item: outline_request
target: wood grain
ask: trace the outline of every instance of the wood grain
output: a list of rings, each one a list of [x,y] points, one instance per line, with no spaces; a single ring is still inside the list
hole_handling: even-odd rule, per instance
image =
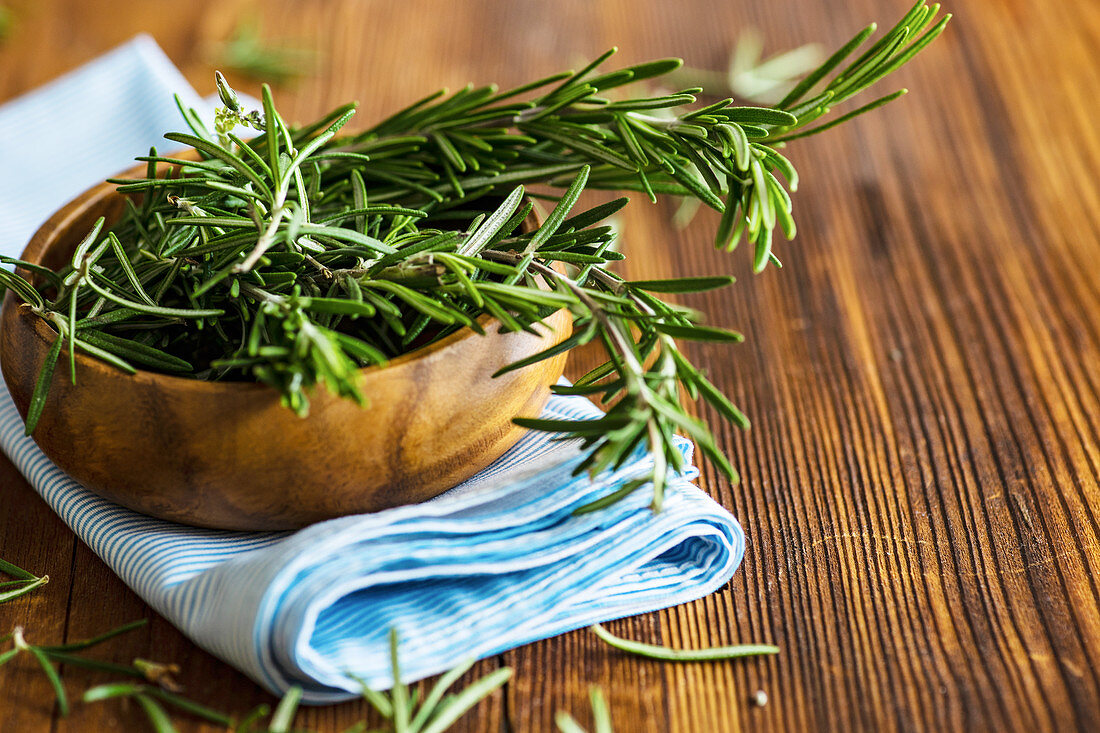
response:
[[[739,285],[690,299],[717,323],[743,329],[748,343],[734,350],[700,345],[691,353],[754,419],[751,432],[720,434],[744,478],[734,487],[704,465],[701,484],[742,520],[748,537],[747,559],[727,588],[699,602],[610,624],[612,631],[643,640],[688,646],[741,641],[777,642],[784,651],[774,659],[690,666],[662,665],[624,657],[582,631],[534,644],[478,664],[477,674],[504,663],[516,669],[511,684],[465,719],[459,730],[547,731],[558,708],[588,720],[587,686],[604,687],[620,731],[861,730],[1086,731],[1100,728],[1100,278],[1100,139],[1093,120],[1100,91],[1100,5],[1089,0],[1029,4],[1019,0],[953,0],[954,21],[946,36],[887,88],[910,87],[913,93],[880,113],[790,149],[804,179],[796,198],[800,238],[778,252],[786,267],[753,278],[743,251],[730,257],[708,249],[715,218],[704,214],[682,232],[670,227],[671,206],[636,203],[622,216],[631,277],[734,272]],[[315,74],[277,96],[301,120],[350,97],[363,101],[362,124],[441,84],[524,81],[618,44],[623,62],[680,54],[692,65],[719,68],[741,29],[757,26],[773,51],[816,39],[835,46],[868,20],[890,21],[904,11],[902,0],[730,2],[613,0],[560,2],[299,1],[113,4],[126,12],[104,12],[104,0],[15,1],[16,33],[0,47],[0,100],[31,88],[142,30],[150,31],[203,94],[214,90],[205,47],[227,35],[242,14],[259,13],[264,34],[322,48]],[[23,622],[37,639],[78,638],[144,614],[152,624],[102,653],[117,661],[139,656],[176,660],[192,695],[236,712],[267,698],[254,685],[194,647],[135,597],[47,510],[6,463],[0,463],[0,555],[52,577],[43,593],[0,607],[0,628]],[[69,719],[57,718],[44,680],[20,666],[0,670],[0,730],[136,730],[139,713],[114,705],[79,707]],[[362,711],[361,704],[310,710],[300,722],[327,732],[349,725]],[[82,690],[94,677],[66,669],[70,690]],[[572,360],[574,374],[595,362],[594,353]],[[770,696],[763,709],[749,703],[758,688]]]

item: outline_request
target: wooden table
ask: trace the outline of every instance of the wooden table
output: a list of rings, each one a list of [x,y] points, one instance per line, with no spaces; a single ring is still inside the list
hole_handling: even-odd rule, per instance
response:
[[[848,730],[1097,730],[1100,726],[1100,265],[1099,4],[1093,1],[953,0],[956,19],[945,37],[893,82],[914,92],[891,108],[790,150],[804,177],[795,201],[802,234],[778,251],[786,268],[751,277],[746,251],[727,256],[709,248],[716,217],[703,214],[682,232],[668,224],[674,207],[636,202],[622,218],[633,278],[734,272],[739,285],[692,300],[718,323],[743,329],[745,346],[691,349],[755,421],[750,433],[720,432],[744,479],[733,486],[705,465],[700,483],[743,521],[749,539],[745,562],[726,588],[698,602],[609,625],[623,636],[681,646],[753,641],[777,643],[782,655],[764,660],[677,666],[624,657],[583,630],[518,649],[478,664],[478,675],[504,664],[516,670],[512,682],[465,719],[459,730],[545,731],[559,708],[588,721],[587,686],[606,690],[619,731]],[[679,54],[695,66],[721,67],[741,29],[755,25],[774,51],[817,39],[836,46],[869,19],[890,23],[904,11],[904,0],[800,0],[533,2],[319,1],[127,3],[102,0],[12,1],[17,26],[0,48],[0,101],[32,88],[142,31],[150,31],[201,93],[214,91],[208,45],[226,37],[244,14],[262,17],[262,34],[323,49],[314,74],[277,95],[289,117],[303,119],[356,97],[367,122],[440,85],[525,81],[619,45],[623,63]],[[0,608],[0,632],[22,623],[41,642],[82,638],[134,618],[149,617],[149,625],[103,649],[103,656],[124,662],[136,656],[178,662],[190,696],[236,713],[271,698],[251,682],[190,643],[134,595],[49,511],[5,460],[0,463],[0,556],[52,578],[44,591]],[[0,670],[0,729],[7,731],[139,730],[140,712],[119,704],[78,705],[67,720],[59,717],[45,678],[22,663]],[[327,731],[342,729],[364,714],[365,704],[309,709],[298,724]],[[67,668],[63,679],[74,694],[104,677]],[[765,708],[749,703],[758,688],[769,694]],[[573,365],[577,372],[597,356],[585,353]],[[180,718],[182,730],[206,729]]]

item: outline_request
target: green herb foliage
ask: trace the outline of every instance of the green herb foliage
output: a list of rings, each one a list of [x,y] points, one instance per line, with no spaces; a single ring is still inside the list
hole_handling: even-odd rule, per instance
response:
[[[681,662],[696,662],[726,660],[752,656],[779,654],[779,648],[772,645],[752,644],[712,647],[700,649],[678,649],[632,641],[615,636],[598,624],[589,627],[599,638],[614,648],[638,656],[662,661]]]
[[[179,670],[178,666],[135,659],[132,665],[122,665],[83,656],[83,652],[144,625],[145,619],[122,626],[87,640],[58,645],[42,646],[29,643],[21,626],[0,639],[0,643],[11,642],[11,648],[0,653],[0,667],[22,654],[29,655],[51,683],[60,713],[65,717],[72,707],[56,666],[64,664],[127,677],[136,680],[95,685],[80,696],[83,703],[96,703],[122,698],[133,700],[145,715],[151,729],[159,733],[175,732],[172,713],[181,713],[209,722],[236,733],[288,733],[292,728],[302,695],[301,687],[291,687],[272,712],[268,705],[261,705],[239,719],[196,702],[179,694],[181,690],[173,677]],[[463,715],[504,684],[512,674],[511,668],[498,669],[455,693],[449,690],[474,664],[471,660],[443,674],[422,701],[402,683],[398,654],[398,634],[391,630],[390,639],[394,685],[388,693],[372,690],[363,684],[363,696],[387,722],[387,730],[393,733],[442,733],[452,727]],[[366,731],[366,722],[360,722],[348,729],[346,733]],[[261,721],[271,712],[266,724]]]
[[[314,384],[364,404],[357,373],[465,327],[480,330],[481,316],[494,316],[505,331],[530,330],[559,308],[571,313],[574,333],[559,345],[500,371],[515,369],[593,341],[603,344],[608,360],[570,386],[554,386],[555,393],[589,395],[610,406],[604,417],[592,421],[518,420],[521,425],[580,439],[585,451],[578,472],[619,466],[645,447],[655,457],[651,473],[581,511],[599,508],[642,486],[653,485],[653,509],[660,508],[668,473],[685,467],[672,435],[685,433],[726,476],[736,476],[708,426],[693,416],[682,400],[701,398],[726,420],[747,428],[746,418],[679,349],[682,341],[738,342],[740,334],[700,324],[698,313],[665,300],[664,295],[726,286],[732,277],[630,282],[613,273],[615,231],[603,222],[626,202],[625,198],[581,212],[576,203],[583,189],[630,190],[693,198],[721,213],[715,244],[730,251],[746,239],[756,272],[778,261],[772,249],[777,235],[795,236],[791,196],[799,177],[779,148],[897,98],[897,91],[834,118],[830,111],[897,69],[938,35],[948,20],[922,1],[876,42],[870,25],[771,107],[739,106],[731,98],[694,108],[695,89],[657,96],[631,96],[626,85],[667,74],[681,65],[678,59],[662,60],[601,72],[612,50],[579,71],[562,73],[504,92],[485,86],[429,95],[357,135],[338,135],[355,111],[350,103],[301,128],[285,125],[265,85],[262,110],[245,111],[220,74],[217,79],[224,106],[211,133],[192,110],[182,109],[192,131],[165,135],[171,143],[192,148],[193,160],[150,153],[143,178],[117,181],[120,193],[133,194],[120,221],[98,224],[57,273],[35,272],[33,282],[0,269],[0,280],[58,333],[32,400],[26,430],[34,430],[56,363],[65,358],[72,379],[78,349],[128,371],[143,368],[199,379],[260,381],[276,388],[287,406],[305,415]],[[556,186],[552,210],[538,229],[526,228],[528,186]],[[261,133],[247,142],[235,133],[241,125]]]
[[[602,689],[597,686],[590,686],[589,695],[594,723],[593,733],[613,733],[611,714]],[[558,711],[555,716],[555,724],[561,733],[586,733],[585,729],[568,713],[564,711]]]
[[[589,629],[610,646],[633,655],[665,662],[696,662],[728,660],[754,656],[776,654],[780,648],[770,645],[740,645],[713,647],[695,650],[684,650],[626,640],[612,634],[596,623]],[[612,733],[612,718],[602,689],[593,685],[589,690],[595,733]],[[555,724],[561,733],[586,733],[584,728],[566,711],[558,711],[555,716]]]
[[[447,692],[458,679],[470,669],[476,660],[472,659],[443,674],[421,702],[402,681],[398,654],[399,638],[396,629],[390,629],[391,666],[394,682],[388,694],[372,690],[366,685],[362,685],[363,697],[388,723],[393,733],[441,733],[451,728],[464,714],[505,683],[512,675],[511,668],[503,667],[488,674],[456,693]]]
[[[228,69],[255,80],[264,80],[277,85],[295,82],[305,73],[309,73],[316,66],[317,55],[309,49],[280,42],[265,41],[261,35],[258,20],[254,17],[246,17],[240,21],[229,39],[212,50],[211,61],[216,65]]]
[[[0,604],[11,601],[34,591],[49,582],[49,575],[39,577],[7,561],[0,559],[0,573],[9,576],[12,580],[0,580]]]
[[[0,644],[11,642],[11,648],[0,652],[0,667],[22,654],[29,655],[51,684],[60,713],[68,716],[71,704],[57,668],[62,664],[123,676],[129,680],[97,685],[83,692],[81,702],[96,703],[122,698],[133,700],[145,715],[151,729],[159,733],[171,733],[176,730],[171,714],[180,713],[213,723],[235,733],[286,733],[292,729],[303,691],[295,685],[285,694],[272,713],[268,705],[260,705],[239,719],[183,696],[174,676],[179,673],[179,666],[135,658],[130,666],[87,657],[82,653],[145,625],[146,620],[137,620],[86,640],[57,645],[37,645],[29,643],[21,626],[0,638]],[[449,690],[476,662],[472,658],[440,676],[422,700],[403,683],[399,657],[399,637],[395,628],[390,631],[390,649],[393,686],[387,691],[377,691],[362,683],[362,697],[381,715],[391,733],[442,733],[452,727],[465,714],[510,679],[512,669],[503,666],[455,693]],[[718,661],[779,652],[777,646],[745,645],[692,650],[678,650],[630,641],[614,636],[597,624],[589,628],[602,640],[617,649],[650,659],[679,662]],[[611,716],[601,689],[593,686],[590,691],[596,733],[611,733]],[[570,714],[559,711],[554,720],[562,733],[584,732]],[[25,582],[42,580],[1,559],[0,570]],[[366,722],[359,722],[344,733],[365,732]],[[271,713],[266,725],[261,721]]]
[[[141,620],[114,629],[91,639],[66,644],[43,646],[31,644],[26,639],[23,628],[18,626],[10,633],[0,638],[0,643],[11,641],[12,647],[0,653],[0,667],[22,654],[26,654],[33,658],[49,681],[54,691],[59,709],[62,715],[67,715],[70,708],[68,696],[61,682],[56,665],[67,664],[106,671],[131,673],[130,668],[84,657],[75,653],[86,650],[145,624],[145,620]]]

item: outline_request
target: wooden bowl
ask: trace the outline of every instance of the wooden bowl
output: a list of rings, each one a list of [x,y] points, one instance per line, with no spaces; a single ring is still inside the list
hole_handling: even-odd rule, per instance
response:
[[[362,390],[370,404],[363,408],[318,386],[311,395],[311,414],[302,419],[280,404],[277,391],[259,383],[206,382],[144,371],[129,375],[78,351],[76,385],[71,384],[66,367],[58,365],[34,439],[45,454],[74,479],[105,498],[156,517],[207,527],[241,530],[291,529],[336,516],[373,511],[429,499],[480,471],[514,445],[524,431],[510,422],[516,415],[537,416],[564,367],[565,354],[494,379],[489,376],[501,366],[537,352],[569,336],[569,314],[557,312],[540,335],[497,332],[497,321],[483,316],[484,337],[467,328],[381,366],[362,369]],[[8,293],[0,317],[0,366],[19,413],[25,417],[38,372],[56,333]],[[115,221],[125,204],[112,184],[98,184],[62,208],[37,231],[21,258],[53,268],[65,262],[99,215]]]

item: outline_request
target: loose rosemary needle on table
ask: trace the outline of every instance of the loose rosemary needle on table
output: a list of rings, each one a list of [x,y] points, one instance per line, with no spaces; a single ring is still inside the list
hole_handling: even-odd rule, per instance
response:
[[[494,315],[505,331],[532,330],[552,312],[565,308],[573,318],[573,334],[555,347],[500,371],[517,368],[594,341],[603,344],[608,360],[570,385],[554,385],[557,394],[586,395],[609,407],[602,418],[586,421],[522,418],[519,424],[581,440],[584,450],[578,472],[619,466],[644,449],[654,458],[647,474],[584,509],[596,509],[647,485],[659,510],[668,476],[685,468],[673,434],[686,434],[727,477],[737,477],[709,427],[686,408],[686,399],[702,399],[731,423],[747,428],[748,420],[679,347],[683,341],[738,342],[739,333],[701,324],[699,314],[666,299],[666,295],[728,286],[730,276],[628,282],[611,269],[621,255],[606,220],[627,202],[623,198],[580,211],[577,202],[585,188],[693,198],[720,212],[715,245],[730,251],[746,240],[755,272],[777,263],[776,238],[795,236],[792,200],[799,176],[781,149],[791,141],[820,132],[902,96],[902,89],[835,116],[831,111],[902,66],[942,32],[949,17],[921,1],[877,41],[868,25],[773,106],[743,106],[730,99],[696,105],[697,89],[631,97],[631,84],[667,75],[681,65],[673,58],[603,71],[613,49],[579,71],[556,74],[503,92],[491,86],[432,93],[356,135],[338,134],[356,111],[350,103],[305,126],[286,125],[265,85],[262,110],[245,110],[220,73],[217,79],[222,102],[213,131],[190,109],[180,106],[189,131],[165,135],[172,145],[193,148],[192,159],[150,152],[144,177],[117,181],[128,202],[119,222],[98,222],[65,266],[54,272],[20,263],[25,277],[0,269],[0,281],[58,333],[31,401],[26,431],[33,432],[59,360],[75,380],[74,354],[77,349],[128,371],[141,367],[198,379],[261,381],[279,391],[286,406],[305,415],[314,384],[363,403],[356,370],[378,364]],[[551,187],[552,209],[537,231],[523,231],[531,186]]]

